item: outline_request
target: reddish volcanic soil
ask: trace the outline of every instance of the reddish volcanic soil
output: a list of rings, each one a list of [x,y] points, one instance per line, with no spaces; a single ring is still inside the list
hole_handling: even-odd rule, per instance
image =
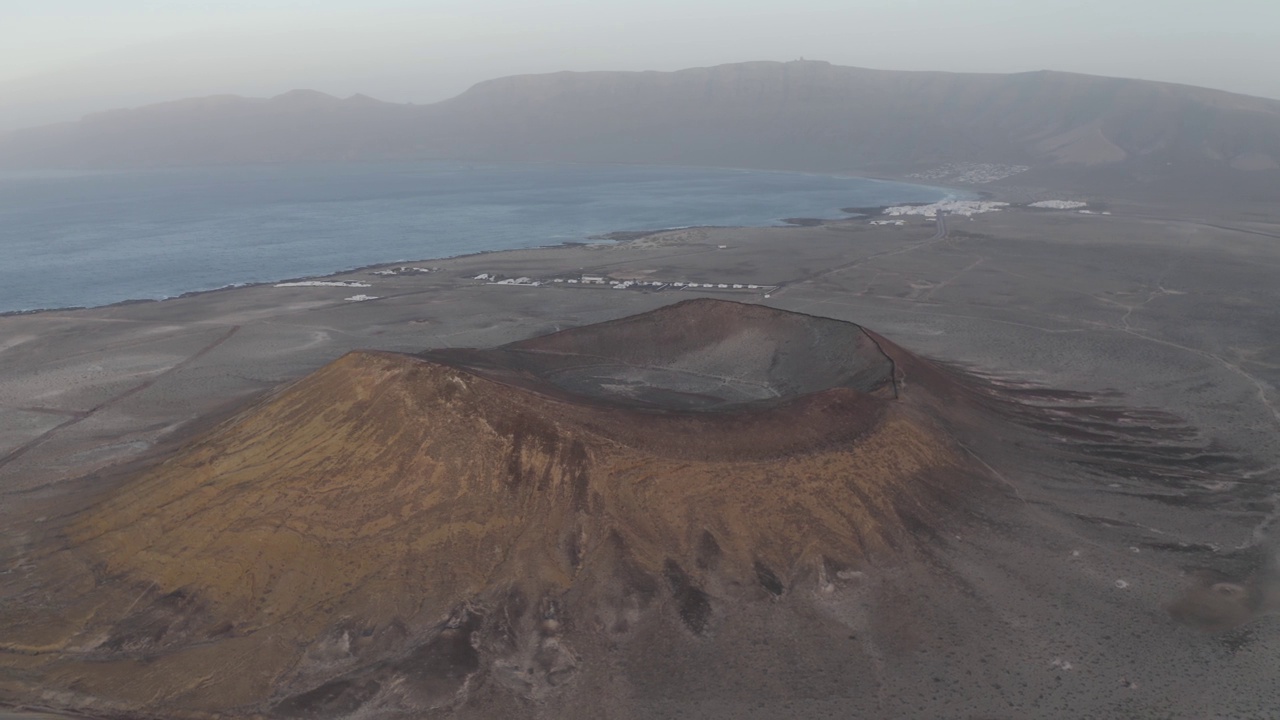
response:
[[[975,448],[1027,452],[1045,422],[1079,441],[1074,460],[1097,465],[1125,459],[1106,454],[1125,419],[1074,394],[1008,387],[924,360],[853,324],[729,302],[697,299],[629,318],[484,350],[350,353],[205,432],[68,523],[48,544],[28,590],[47,602],[1,606],[0,695],[54,708],[132,717],[432,717],[449,710],[461,717],[660,717],[667,693],[733,713],[739,698],[846,699],[831,708],[883,708],[894,671],[912,664],[911,652],[943,653],[969,620],[993,612],[949,553],[963,535],[999,537],[1026,522],[1024,500]],[[1157,466],[1165,445],[1130,446]]]

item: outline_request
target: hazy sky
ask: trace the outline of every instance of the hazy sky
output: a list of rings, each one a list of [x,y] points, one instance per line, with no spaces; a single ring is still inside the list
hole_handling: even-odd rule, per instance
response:
[[[1003,72],[1050,69],[1174,81],[1280,98],[1280,0],[737,0],[421,0],[0,0],[0,129],[74,118],[97,110],[214,93],[269,95],[304,86],[342,96],[360,92],[391,101],[429,102],[454,95],[477,81],[501,75],[562,70],[667,70],[749,60],[818,59],[873,68]]]

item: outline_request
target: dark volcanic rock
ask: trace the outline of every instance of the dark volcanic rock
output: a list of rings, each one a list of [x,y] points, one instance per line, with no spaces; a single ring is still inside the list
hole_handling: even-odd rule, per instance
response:
[[[1193,455],[1194,438],[1168,417],[1124,409],[1083,395],[999,383],[919,358],[857,325],[722,300],[693,300],[640,315],[484,350],[351,353],[205,432],[60,528],[25,596],[45,602],[1,602],[0,697],[94,713],[163,717],[487,717],[822,716],[969,715],[997,710],[1002,695],[1122,716],[1131,688],[1118,680],[1105,691],[1062,684],[1063,653],[1111,668],[1099,647],[1122,633],[1177,655],[1159,594],[1111,573],[1134,555],[1125,546],[1108,556],[1095,549],[1118,523],[1047,512],[1034,494],[1062,479],[1054,469],[1145,467],[1132,486],[1150,489],[1159,468],[1181,468],[1189,485],[1218,460]],[[1239,582],[1210,574],[1169,609],[1186,623],[1226,630],[1256,617],[1274,602],[1273,575],[1256,573]],[[1063,606],[1070,607],[1071,643],[1062,639]]]

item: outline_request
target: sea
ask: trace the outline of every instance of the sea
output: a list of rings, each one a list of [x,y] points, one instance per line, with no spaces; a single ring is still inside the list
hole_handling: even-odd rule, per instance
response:
[[[375,264],[432,259],[479,252],[585,242],[608,232],[698,226],[769,226],[791,217],[843,218],[841,208],[935,201],[951,196],[946,189],[834,175],[683,167],[600,165],[418,163],[264,166],[109,172],[37,172],[0,174],[0,312],[99,306],[130,300],[160,299],[197,291],[326,274]]]

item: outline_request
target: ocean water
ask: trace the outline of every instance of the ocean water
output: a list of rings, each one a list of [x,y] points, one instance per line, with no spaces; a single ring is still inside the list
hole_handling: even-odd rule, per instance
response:
[[[107,173],[46,173],[0,174],[0,312],[101,305],[132,299],[157,299],[200,290],[324,274],[377,263],[438,258],[482,251],[552,245],[614,231],[709,225],[754,226],[777,224],[785,217],[841,217],[840,207],[935,201],[948,195],[938,188],[825,175],[680,167],[420,163],[412,164],[234,167]]]

